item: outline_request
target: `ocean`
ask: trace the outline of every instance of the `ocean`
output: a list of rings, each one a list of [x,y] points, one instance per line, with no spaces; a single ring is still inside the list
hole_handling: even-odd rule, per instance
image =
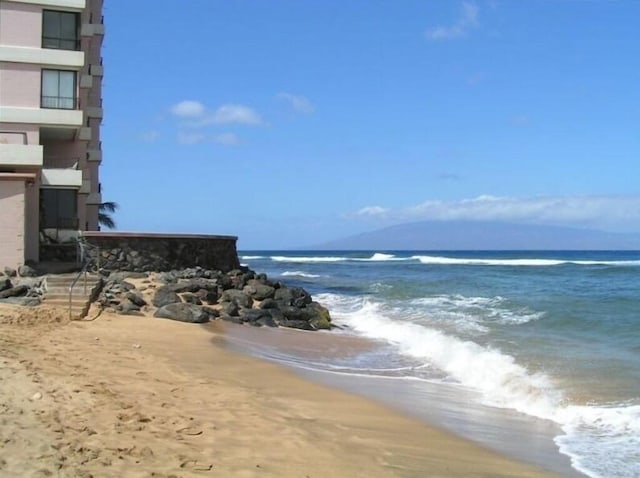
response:
[[[319,334],[364,339],[371,345],[343,353],[329,348],[325,354],[310,355],[276,345],[253,349],[255,354],[328,377],[348,388],[359,380],[367,380],[366,391],[408,412],[436,422],[454,432],[544,467],[558,455],[558,466],[547,466],[562,474],[562,459],[576,476],[607,477],[640,477],[640,252],[570,251],[438,251],[248,251],[239,253],[242,263],[290,286],[302,286],[329,309],[337,329]]]

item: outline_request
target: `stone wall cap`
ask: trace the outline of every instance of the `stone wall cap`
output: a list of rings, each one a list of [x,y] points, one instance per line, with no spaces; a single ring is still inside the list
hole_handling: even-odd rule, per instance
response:
[[[116,232],[94,231],[82,231],[82,236],[88,238],[134,238],[157,239],[195,239],[218,240],[230,240],[237,241],[237,236],[217,235],[195,234],[156,233],[130,232]]]

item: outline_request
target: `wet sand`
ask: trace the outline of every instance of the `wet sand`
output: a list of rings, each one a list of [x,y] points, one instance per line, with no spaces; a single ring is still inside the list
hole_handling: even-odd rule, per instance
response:
[[[187,324],[148,317],[125,317],[104,313],[92,321],[66,322],[64,311],[43,307],[30,309],[0,305],[0,476],[34,476],[87,477],[91,476],[158,477],[218,476],[223,477],[341,477],[508,476],[521,477],[554,476],[538,467],[529,466],[362,397],[313,382],[281,366],[230,351],[222,329]]]
[[[326,361],[335,363],[335,358],[359,357],[387,344],[348,333],[332,332],[312,332],[284,329],[260,329],[225,323],[225,340],[231,349],[277,362],[289,367],[303,377],[383,403],[404,414],[412,416],[428,424],[434,425],[512,458],[544,468],[566,477],[583,477],[583,474],[572,468],[569,457],[560,453],[552,439],[563,432],[558,425],[546,420],[538,419],[508,409],[482,406],[480,397],[475,393],[452,384],[433,382],[408,378],[403,375],[391,375],[355,370],[341,371],[325,366]]]

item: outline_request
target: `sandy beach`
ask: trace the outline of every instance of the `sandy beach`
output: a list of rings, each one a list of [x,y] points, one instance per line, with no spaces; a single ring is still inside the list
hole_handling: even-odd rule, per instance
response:
[[[551,476],[545,472],[509,459],[449,433],[427,425],[371,401],[309,381],[278,365],[235,353],[225,347],[224,327],[216,323],[201,326],[148,317],[129,317],[104,313],[94,320],[68,322],[65,311],[49,307],[25,308],[2,305],[0,311],[0,476],[69,477],[121,476],[126,477],[254,476],[275,477],[404,477],[447,476],[518,477]]]

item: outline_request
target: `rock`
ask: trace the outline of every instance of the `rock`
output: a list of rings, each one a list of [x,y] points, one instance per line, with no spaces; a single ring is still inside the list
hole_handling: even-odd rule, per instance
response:
[[[316,302],[311,302],[306,308],[314,312],[313,317],[308,321],[312,326],[317,329],[323,329],[327,330],[332,328],[330,314],[327,308]]]
[[[233,316],[225,314],[222,314],[220,317],[221,320],[237,324],[242,324],[242,319],[238,316]]]
[[[1,277],[3,278],[0,278],[0,292],[13,288],[13,285],[10,279],[5,277]]]
[[[220,302],[234,302],[241,307],[246,308],[252,308],[253,299],[247,294],[240,290],[233,289],[229,289],[224,291],[221,297]]]
[[[257,306],[261,309],[277,309],[279,304],[276,300],[269,298],[267,298],[260,302],[261,303]]]
[[[223,291],[226,290],[231,289],[234,287],[232,279],[228,275],[224,275],[218,279],[218,285]]]
[[[41,392],[37,392],[33,394],[31,398],[32,401],[40,400],[44,397],[43,396]]]
[[[183,293],[181,297],[184,302],[187,303],[198,305],[202,305],[202,303],[198,296],[190,292],[185,292],[187,293]]]
[[[121,272],[113,272],[109,274],[109,280],[113,280],[120,281],[130,278],[131,279],[143,279],[148,277],[148,273],[141,272],[127,271],[123,271]]]
[[[125,297],[126,297],[130,302],[134,304],[138,307],[143,307],[147,305],[147,303],[144,299],[138,292],[134,291],[128,291]]]
[[[15,269],[9,267],[5,267],[4,270],[5,275],[9,277],[16,277],[17,275],[17,273]]]
[[[155,292],[154,296],[152,300],[153,305],[157,307],[162,307],[168,304],[177,303],[181,302],[180,298],[177,293],[173,290],[170,285],[166,285],[158,288]]]
[[[28,293],[30,288],[26,285],[19,285],[9,289],[3,290],[0,294],[0,299],[3,299],[11,297],[17,297],[24,296]]]
[[[294,320],[286,319],[279,322],[279,325],[286,327],[299,329],[304,330],[316,330],[308,321],[304,320]]]
[[[200,307],[196,305],[185,303],[171,303],[160,308],[155,312],[154,317],[163,318],[185,322],[192,323],[203,323],[209,321],[209,316],[207,312]]]
[[[116,308],[117,311],[123,314],[130,314],[133,312],[139,312],[140,310],[140,306],[139,306],[127,298],[124,298]]]
[[[286,305],[294,305],[294,302],[302,297],[303,299],[308,294],[304,289],[298,288],[293,288],[281,287],[276,289],[274,295],[275,300],[282,303]],[[301,304],[304,305],[304,299]]]
[[[215,279],[211,279],[197,278],[184,281],[180,281],[175,284],[171,286],[173,291],[179,294],[185,292],[189,292],[194,293],[200,290],[205,290],[215,292],[217,293],[218,285],[218,281]]]
[[[239,315],[239,307],[237,303],[233,302],[227,302],[222,304],[222,313],[226,315],[234,317]]]
[[[257,309],[243,309],[239,311],[240,318],[247,322],[254,322],[263,317],[271,317],[267,310]]]
[[[218,295],[217,290],[209,290],[201,289],[195,293],[200,300],[205,302],[211,305],[216,304],[218,301],[219,296]]]
[[[263,316],[258,319],[255,323],[262,326],[277,327],[278,327],[278,323],[275,321],[271,315],[266,315],[268,316]]]
[[[264,284],[257,280],[251,278],[243,289],[244,292],[251,296],[254,300],[258,300],[260,301],[265,299],[274,297],[275,289],[268,285]]]
[[[221,314],[219,310],[218,309],[210,308],[212,307],[203,306],[202,309],[209,315],[210,319],[212,318],[214,319],[220,317]]]
[[[38,275],[35,269],[32,267],[26,264],[24,264],[18,268],[18,274],[22,277],[35,277]]]
[[[286,319],[291,320],[299,320],[308,321],[315,315],[305,308],[301,308],[293,306],[289,306],[283,305],[279,309],[283,314]]]

